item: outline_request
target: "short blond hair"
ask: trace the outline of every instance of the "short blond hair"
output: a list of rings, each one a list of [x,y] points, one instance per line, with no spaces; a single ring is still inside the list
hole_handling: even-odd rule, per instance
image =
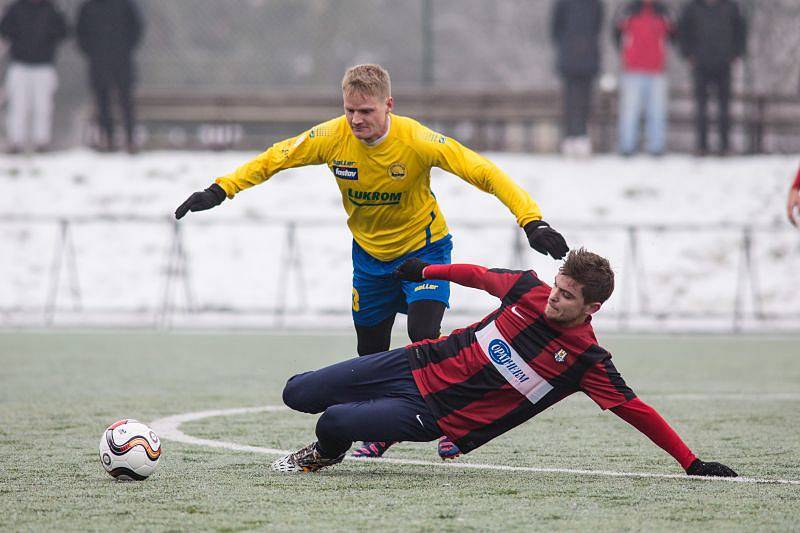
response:
[[[344,94],[359,94],[387,98],[391,96],[391,82],[389,74],[384,68],[377,64],[362,64],[351,67],[347,70],[342,81],[342,89]]]

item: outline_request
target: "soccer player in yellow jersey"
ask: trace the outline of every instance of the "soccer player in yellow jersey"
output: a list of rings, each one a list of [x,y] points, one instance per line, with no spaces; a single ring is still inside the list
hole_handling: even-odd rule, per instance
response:
[[[394,270],[407,259],[415,257],[430,263],[447,264],[451,262],[451,237],[430,186],[430,168],[438,167],[454,174],[476,187],[495,196],[512,212],[533,248],[560,260],[569,250],[564,238],[541,219],[539,207],[524,190],[490,161],[453,140],[429,129],[412,119],[394,114],[389,74],[379,65],[366,64],[349,68],[342,81],[344,115],[316,126],[296,137],[280,142],[231,173],[219,178],[206,190],[192,194],[174,213],[178,220],[188,212],[210,209],[243,190],[266,181],[281,170],[308,165],[326,164],[340,189],[349,227],[352,233],[353,281],[352,313],[357,336],[359,356],[389,350],[391,331],[397,313],[407,313],[408,334],[412,342],[439,337],[441,320],[449,301],[449,284],[445,281],[407,282],[393,277]],[[365,443],[355,455],[379,457],[393,443]],[[439,454],[444,459],[457,457],[460,451],[445,438],[439,443]]]

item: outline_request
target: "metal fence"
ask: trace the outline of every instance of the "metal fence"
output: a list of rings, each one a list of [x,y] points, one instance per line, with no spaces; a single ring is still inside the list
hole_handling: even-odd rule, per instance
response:
[[[200,327],[207,324],[225,328],[247,327],[272,329],[348,325],[349,247],[339,239],[340,233],[321,236],[320,242],[338,241],[332,254],[308,243],[309,234],[320,234],[320,228],[340,228],[340,220],[208,219],[187,224],[164,218],[131,216],[105,217],[0,217],[0,227],[18,226],[28,231],[48,232],[55,238],[40,248],[41,270],[30,284],[46,289],[43,301],[14,301],[14,276],[6,274],[6,290],[0,292],[0,327],[101,326],[129,326],[159,328]],[[610,252],[618,277],[617,289],[607,309],[600,313],[605,329],[628,331],[675,329],[732,331],[755,330],[800,331],[800,306],[790,294],[782,301],[779,271],[796,273],[800,264],[800,241],[793,230],[739,225],[686,225],[680,226],[559,224],[575,244],[587,240]],[[530,251],[519,229],[504,222],[461,222],[453,222],[454,234],[497,243],[486,256],[475,255],[476,246],[469,247],[470,259],[495,266],[530,268]],[[240,235],[247,228],[264,239],[253,246],[269,252],[251,261],[232,250],[224,259],[223,275],[199,271],[210,258],[193,252],[191,232],[215,243],[214,230],[226,235]],[[111,243],[91,232],[100,227],[122,240],[125,226],[142,237],[141,250],[151,250],[150,256],[134,251],[127,267],[113,266],[116,254]],[[491,309],[471,296],[448,312],[448,319],[457,326],[467,317],[478,318]],[[245,300],[228,301],[220,280],[233,274],[241,277],[237,282],[249,286]],[[697,266],[704,260],[691,251],[694,243],[718,246],[712,254],[715,269]],[[103,298],[87,305],[84,298],[87,286],[112,285]],[[131,294],[143,291],[143,287],[157,287],[151,296],[125,305]],[[250,275],[236,272],[244,261],[256,263]],[[682,264],[664,260],[667,253],[688,256]],[[145,279],[126,284],[126,279],[138,270]],[[345,297],[331,300],[327,295],[336,291]]]

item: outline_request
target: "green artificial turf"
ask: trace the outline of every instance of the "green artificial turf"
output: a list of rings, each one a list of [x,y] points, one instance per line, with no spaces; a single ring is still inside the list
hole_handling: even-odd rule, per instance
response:
[[[610,477],[590,474],[521,472],[349,461],[315,475],[281,475],[268,470],[272,455],[216,449],[166,440],[158,471],[146,482],[116,482],[101,469],[96,448],[105,426],[127,416],[148,423],[164,416],[195,411],[280,404],[282,386],[291,374],[335,362],[354,353],[354,339],[348,335],[220,335],[106,332],[102,333],[0,333],[0,529],[7,530],[332,530],[558,530],[783,531],[796,529],[800,520],[800,485],[745,484],[684,479]],[[630,387],[663,414],[702,459],[723,461],[748,477],[800,480],[800,363],[797,338],[741,337],[608,337],[603,341]],[[459,461],[498,465],[656,473],[682,473],[677,463],[628,425],[579,393]],[[211,417],[183,424],[180,430],[192,436],[268,448],[295,449],[313,440],[314,416],[285,411]],[[393,458],[438,461],[433,443],[401,443],[386,455]]]

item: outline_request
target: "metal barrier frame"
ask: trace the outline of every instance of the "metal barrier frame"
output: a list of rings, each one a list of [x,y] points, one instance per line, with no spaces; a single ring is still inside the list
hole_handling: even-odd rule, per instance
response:
[[[6,316],[22,312],[41,312],[41,325],[48,327],[56,326],[56,317],[66,313],[99,312],[113,314],[134,313],[131,309],[116,308],[90,309],[83,305],[74,236],[76,226],[91,223],[155,225],[170,230],[170,243],[166,256],[161,301],[144,312],[152,317],[151,328],[171,329],[176,316],[182,313],[192,316],[221,312],[202,307],[196,299],[191,279],[191,259],[185,248],[182,223],[168,217],[147,217],[135,215],[58,217],[7,215],[0,217],[0,224],[55,225],[57,233],[48,276],[46,301],[42,307],[0,306],[0,315]],[[799,312],[764,313],[756,259],[753,254],[754,241],[759,233],[794,233],[794,229],[763,226],[716,224],[673,225],[637,224],[575,224],[563,223],[558,226],[564,230],[617,232],[625,234],[626,246],[623,268],[630,273],[619,285],[617,297],[620,303],[618,312],[604,312],[604,318],[614,320],[619,331],[632,331],[631,320],[634,316],[656,319],[692,318],[685,313],[653,312],[640,245],[641,233],[647,231],[736,232],[739,236],[738,263],[733,310],[712,315],[704,311],[703,316],[726,319],[729,324],[725,331],[739,332],[747,319],[765,325],[776,319],[788,320],[800,319]],[[297,242],[297,233],[306,227],[319,227],[339,222],[331,219],[227,219],[194,220],[191,225],[242,225],[283,226],[283,248],[277,280],[277,299],[274,306],[262,308],[252,307],[225,310],[224,314],[237,315],[272,316],[269,329],[285,328],[287,314],[308,311],[308,292],[304,277],[303,254]],[[461,231],[488,227],[507,228],[513,235],[508,265],[513,268],[526,268],[527,243],[518,227],[503,221],[481,222],[460,221],[452,224]],[[287,291],[293,279],[301,302],[299,307],[289,307]],[[65,275],[70,301],[62,303],[59,298],[62,279]],[[458,315],[479,313],[486,310],[462,308],[449,312]],[[184,306],[179,306],[176,292],[182,293]],[[349,309],[343,308],[336,315],[349,315]],[[800,320],[796,321],[792,331],[800,331]],[[0,328],[8,326],[0,322]]]

